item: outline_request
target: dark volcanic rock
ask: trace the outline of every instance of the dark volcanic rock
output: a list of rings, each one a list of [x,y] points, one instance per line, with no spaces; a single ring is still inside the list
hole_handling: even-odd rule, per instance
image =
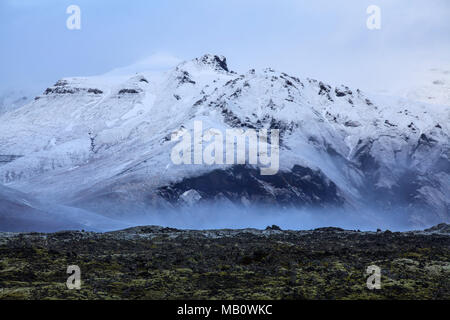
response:
[[[138,90],[134,89],[121,89],[118,93],[119,95],[130,94],[138,94],[139,92]]]
[[[198,61],[206,65],[210,65],[214,67],[215,69],[219,71],[220,70],[224,71],[229,72],[229,70],[227,64],[227,60],[225,57],[216,55],[210,55],[208,54],[198,59]]]
[[[316,171],[296,165],[288,172],[280,172],[272,176],[262,176],[257,168],[241,165],[237,165],[225,170],[218,169],[200,176],[184,179],[180,182],[159,189],[159,194],[165,199],[172,203],[177,203],[181,195],[190,190],[195,190],[204,201],[217,199],[218,196],[223,197],[233,202],[241,202],[244,197],[248,202],[256,204],[267,203],[277,205],[290,205],[297,206],[314,205],[319,206],[334,205],[338,206],[343,204],[344,200],[340,197],[336,185],[325,177],[320,171]]]
[[[44,95],[62,95],[73,94],[84,93],[99,94],[103,94],[103,91],[99,89],[93,88],[84,88],[74,87],[69,84],[67,80],[60,80],[52,87],[50,87],[45,90]]]
[[[426,231],[401,233],[397,232],[364,232],[348,231],[337,228],[322,228],[312,231],[282,231],[274,226],[267,230],[246,229],[242,230],[217,230],[189,231],[154,226],[138,227],[104,234],[72,231],[44,234],[32,233],[22,234],[0,233],[0,299],[257,299],[450,299],[450,235],[434,232],[448,229],[448,225],[439,225]],[[70,264],[80,266],[82,282],[81,290],[67,290],[65,284],[68,276],[65,271]],[[368,276],[365,271],[371,264],[381,268],[381,290],[369,290],[366,285]]]

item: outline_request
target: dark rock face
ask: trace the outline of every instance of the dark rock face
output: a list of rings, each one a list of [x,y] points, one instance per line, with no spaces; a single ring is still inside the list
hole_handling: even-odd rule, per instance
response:
[[[175,184],[158,189],[160,196],[172,203],[177,203],[184,192],[194,190],[200,194],[202,201],[226,199],[235,202],[247,201],[253,204],[264,204],[302,206],[311,205],[322,207],[331,205],[336,206],[342,205],[344,201],[339,194],[336,185],[325,177],[320,171],[316,171],[296,165],[289,172],[281,172],[272,176],[261,176],[259,169],[246,166],[237,165],[225,170],[216,170],[197,177],[187,178]]]
[[[44,93],[44,95],[57,94],[74,94],[80,92],[80,89],[78,88],[73,88],[59,87],[55,87],[53,88],[47,88]]]
[[[121,89],[118,93],[119,95],[132,94],[138,94],[139,92],[138,90],[134,89]]]
[[[320,87],[319,95],[324,95],[322,94],[330,93],[331,89],[332,88],[328,85],[326,85],[322,82],[319,82],[319,89]]]
[[[275,225],[271,225],[273,226],[269,226],[264,230],[268,231],[272,230],[273,231],[282,231],[282,230],[279,226]]]
[[[347,127],[359,127],[362,125],[358,122],[356,121],[352,121],[350,120],[346,122],[343,124]]]
[[[89,93],[97,94],[101,94],[104,92],[98,89],[93,89],[91,88],[86,91]]]
[[[194,85],[197,83],[191,79],[191,75],[187,71],[181,70],[179,75],[178,75],[177,79],[180,85],[188,83]]]
[[[54,86],[46,89],[44,93],[44,95],[65,95],[69,94],[86,93],[86,92],[92,94],[103,94],[103,91],[99,89],[93,88],[81,88],[70,86],[68,82],[65,80],[59,80]]]
[[[227,64],[226,58],[222,58],[221,60],[218,56],[214,56],[215,60],[219,67],[220,67],[224,70],[228,72],[229,70]]]
[[[342,88],[337,88],[335,89],[335,93],[337,97],[343,97],[347,95],[353,95],[353,93],[348,87],[344,86],[340,87]]]
[[[20,155],[0,155],[0,166],[14,161],[24,156]]]
[[[206,55],[202,57],[201,57],[199,61],[204,64],[214,66],[216,70],[220,70],[224,71],[229,72],[229,70],[227,64],[227,60],[225,57],[216,55]]]

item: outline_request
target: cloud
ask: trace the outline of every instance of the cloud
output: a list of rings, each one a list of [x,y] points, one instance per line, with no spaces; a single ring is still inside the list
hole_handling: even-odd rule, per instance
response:
[[[132,6],[128,1],[96,1],[78,0],[82,13],[82,31],[70,32],[65,27],[66,7],[71,1],[0,0],[0,36],[2,49],[0,53],[0,86],[8,85],[14,87],[41,84],[47,85],[60,78],[68,76],[85,76],[104,73],[112,69],[138,61],[129,67],[114,69],[116,73],[131,73],[135,70],[150,70],[165,69],[177,64],[180,59],[190,59],[208,52],[225,54],[232,70],[243,72],[254,67],[258,68],[271,67],[303,77],[311,77],[325,81],[342,83],[368,90],[382,90],[414,81],[410,71],[419,68],[439,67],[439,61],[450,60],[450,21],[448,17],[450,2],[446,0],[425,1],[421,0],[348,0],[344,1],[322,0],[287,0],[276,2],[272,0],[162,1],[133,0]],[[371,31],[366,28],[367,6],[377,4],[382,10],[382,30]]]
[[[173,55],[168,53],[159,52],[153,54],[148,57],[138,61],[128,66],[117,68],[107,73],[109,75],[129,75],[141,72],[148,71],[156,71],[167,70],[179,64],[183,60]]]

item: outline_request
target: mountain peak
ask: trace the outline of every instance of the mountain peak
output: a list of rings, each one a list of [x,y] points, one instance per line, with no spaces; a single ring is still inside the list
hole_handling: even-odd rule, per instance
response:
[[[229,70],[227,64],[227,60],[225,56],[219,55],[206,54],[199,58],[196,58],[195,61],[201,64],[209,66],[212,66],[215,70],[220,71],[224,71],[229,72]]]

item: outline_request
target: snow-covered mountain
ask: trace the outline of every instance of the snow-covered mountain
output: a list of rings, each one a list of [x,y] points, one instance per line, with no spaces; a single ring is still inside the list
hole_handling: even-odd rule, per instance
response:
[[[119,222],[81,209],[58,205],[44,203],[28,195],[0,185],[0,232],[51,232],[57,230],[78,230],[101,231],[122,228],[130,226],[123,222]]]
[[[0,93],[0,114],[4,113],[8,111],[14,110],[30,102],[31,98],[32,100],[31,95],[27,92],[25,92],[20,90],[18,91],[7,91]]]
[[[416,78],[420,79],[417,84],[399,90],[397,95],[403,96],[411,100],[420,101],[441,105],[450,105],[450,67],[448,64],[447,67],[439,68],[432,68],[425,71],[419,72]]]
[[[344,86],[333,87],[318,80],[297,77],[270,69],[252,70],[240,75],[230,70],[223,56],[206,55],[183,63],[168,72],[145,72],[128,76],[114,75],[62,79],[24,107],[0,116],[0,183],[44,201],[81,208],[106,216],[125,218],[131,212],[149,213],[154,209],[206,201],[224,201],[246,205],[305,206],[359,210],[369,207],[384,212],[406,212],[413,223],[422,224],[450,221],[450,144],[449,135],[450,105],[429,104],[397,97],[374,95]],[[194,120],[202,120],[205,128],[264,128],[281,129],[280,172],[273,176],[261,176],[257,168],[250,166],[173,165],[170,158],[171,150],[176,143],[170,140],[171,134],[182,129],[192,129]]]

